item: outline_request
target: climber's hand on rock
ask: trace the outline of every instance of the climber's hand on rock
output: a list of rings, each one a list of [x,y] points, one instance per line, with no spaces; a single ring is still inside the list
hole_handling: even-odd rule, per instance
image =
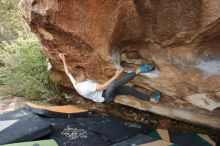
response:
[[[66,60],[65,59],[65,57],[63,53],[59,53],[59,56],[62,61]]]

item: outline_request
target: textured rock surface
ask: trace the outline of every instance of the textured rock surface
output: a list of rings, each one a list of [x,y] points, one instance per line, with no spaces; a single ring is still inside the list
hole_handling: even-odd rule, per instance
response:
[[[53,71],[54,79],[59,80],[64,86],[72,86],[63,72],[62,62],[58,59],[58,52],[65,52],[67,55],[67,61],[73,71],[76,66],[81,66],[85,68],[89,78],[99,82],[103,82],[113,75],[115,70],[119,63],[123,65],[126,69],[133,69],[144,63],[155,63],[160,72],[160,76],[153,79],[149,78],[144,75],[139,75],[130,85],[144,92],[150,93],[159,90],[164,95],[161,101],[158,105],[153,105],[136,99],[132,97],[118,97],[116,101],[139,109],[152,111],[152,112],[175,118],[192,121],[198,123],[220,128],[220,53],[220,0],[214,0],[113,0],[109,1],[103,0],[70,0],[66,1],[56,0],[22,0],[20,4],[23,15],[33,31],[39,38],[44,46],[53,67]]]

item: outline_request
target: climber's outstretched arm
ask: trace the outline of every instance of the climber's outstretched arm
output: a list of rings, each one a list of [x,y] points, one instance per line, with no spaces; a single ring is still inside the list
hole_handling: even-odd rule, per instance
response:
[[[69,76],[70,73],[66,62],[65,57],[63,53],[59,53],[59,56],[62,61],[64,66],[64,70],[67,75]]]
[[[59,56],[62,61],[64,66],[64,70],[66,74],[69,78],[71,81],[74,86],[76,82],[74,78],[71,73],[70,73],[66,62],[65,57],[63,53],[59,53]]]
[[[107,89],[110,84],[115,80],[119,78],[119,76],[123,73],[123,69],[121,68],[122,69],[118,69],[113,77],[103,84],[96,83],[96,91],[99,91]]]

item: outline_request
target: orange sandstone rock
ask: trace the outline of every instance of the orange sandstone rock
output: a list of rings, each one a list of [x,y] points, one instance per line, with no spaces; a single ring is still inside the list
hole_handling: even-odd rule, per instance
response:
[[[64,76],[62,63],[58,57],[58,53],[62,52],[66,53],[67,62],[72,70],[78,66],[84,67],[89,78],[100,82],[104,82],[111,77],[116,69],[116,66],[120,64],[127,69],[133,69],[145,63],[154,63],[160,71],[160,77],[152,79],[140,74],[130,85],[139,88],[143,91],[147,89],[152,91],[157,90],[163,93],[162,101],[157,105],[151,105],[131,97],[118,97],[115,101],[120,103],[144,110],[148,110],[163,115],[179,119],[187,120],[220,128],[220,114],[219,110],[220,104],[220,0],[123,0],[110,0],[112,1],[101,0],[21,0],[20,4],[22,13],[24,17],[34,33],[38,36],[43,45],[52,65],[54,74],[56,79],[60,80],[63,85],[71,87],[69,80]]]

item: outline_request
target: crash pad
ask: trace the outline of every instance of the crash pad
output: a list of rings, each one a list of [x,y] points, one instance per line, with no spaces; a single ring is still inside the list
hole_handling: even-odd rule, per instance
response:
[[[170,143],[170,142],[162,140],[158,140],[153,142],[152,142],[139,145],[137,146],[178,146],[178,145]]]
[[[117,118],[111,117],[83,117],[81,118],[77,118],[77,122],[82,126],[98,134],[104,139],[112,144],[119,142],[134,136],[140,133],[147,134],[152,131],[152,129],[146,125],[141,123],[129,121]]]
[[[110,144],[106,142],[100,137],[100,136],[93,132],[81,126],[76,122],[75,118],[43,118],[46,120],[52,125],[53,133],[43,138],[49,139],[53,139],[61,146],[107,146]]]
[[[174,143],[180,146],[215,146],[216,144],[216,137],[208,136],[209,135],[199,134],[190,132],[177,132],[171,131],[164,129],[156,129],[156,130],[150,133],[149,134],[148,136],[158,139],[160,139],[165,140],[169,142]]]
[[[27,142],[17,143],[2,145],[3,146],[57,146],[59,145],[55,142],[57,141],[51,140],[42,140],[40,141],[35,141]]]
[[[44,136],[52,132],[51,126],[49,123],[38,116],[33,114],[29,111],[25,109],[22,108],[11,112],[5,113],[7,114],[0,115],[0,144],[7,144],[11,143],[28,141],[35,140]]]
[[[26,104],[26,108],[35,114],[50,117],[79,117],[87,115],[87,110],[74,106],[70,105],[59,106],[39,105],[28,102]]]
[[[161,140],[156,139],[144,134],[139,134],[135,136],[130,138],[118,143],[111,145],[114,146],[132,146],[132,145],[136,146],[140,145],[145,146],[143,145],[150,146],[160,146],[160,145],[164,146],[168,146],[172,145],[174,146],[176,145],[169,142]]]

